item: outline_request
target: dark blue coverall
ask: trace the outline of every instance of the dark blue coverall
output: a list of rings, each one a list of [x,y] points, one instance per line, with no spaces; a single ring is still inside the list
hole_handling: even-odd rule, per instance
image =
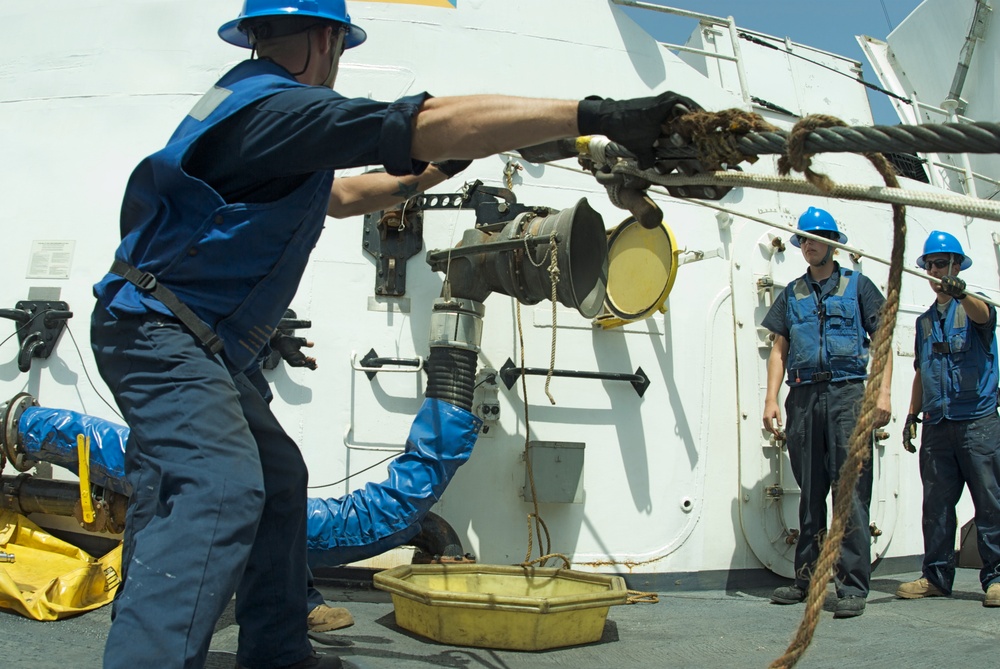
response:
[[[796,344],[789,312],[789,301],[794,298],[795,282],[777,296],[762,323],[763,327],[789,340],[790,350],[786,365],[790,388],[785,402],[786,441],[793,473],[801,491],[799,510],[800,531],[795,552],[795,585],[807,590],[827,526],[827,497],[848,454],[850,436],[855,426],[863,395],[868,341],[864,336],[851,356],[816,355],[817,367],[796,375],[794,349]],[[872,486],[872,470],[870,462],[862,472],[858,482],[839,561],[836,568],[838,597],[868,596],[871,569],[869,515]],[[856,317],[851,326],[870,336],[875,332],[884,298],[868,277],[853,272],[856,283],[856,314],[842,314],[844,318]],[[804,300],[820,313],[831,296],[844,287],[845,273],[836,263],[835,272],[822,283],[813,281],[807,273],[795,283],[804,281],[809,293]],[[809,345],[823,346],[823,335],[829,332],[831,310],[827,307],[824,326],[817,320],[814,328],[794,328],[802,336],[809,335]]]
[[[1000,417],[997,412],[998,363],[996,334],[997,310],[990,305],[990,317],[986,324],[975,323],[965,315],[957,300],[952,299],[942,313],[935,304],[917,320],[914,367],[921,372],[923,426],[919,458],[923,492],[922,524],[925,551],[921,575],[947,595],[951,594],[956,570],[955,543],[957,528],[956,508],[964,488],[968,486],[975,510],[978,550],[983,562],[980,578],[983,591],[1000,580]]]
[[[248,375],[258,353],[293,297],[309,254],[323,226],[333,169],[383,163],[391,174],[420,173],[426,164],[409,159],[413,118],[426,93],[389,103],[347,99],[326,88],[302,86],[285,69],[266,61],[246,61],[233,68],[194,107],[164,149],[146,158],[132,173],[122,207],[122,242],[114,257],[153,275],[223,339],[224,350],[214,355],[162,303],[111,273],[96,285],[91,337],[96,361],[131,430],[126,451],[126,475],[133,491],[124,537],[123,578],[105,651],[105,669],[200,667],[205,661],[214,625],[235,591],[240,632],[238,662],[249,669],[283,666],[304,659],[311,651],[306,634],[306,468],[295,442],[286,435]]]

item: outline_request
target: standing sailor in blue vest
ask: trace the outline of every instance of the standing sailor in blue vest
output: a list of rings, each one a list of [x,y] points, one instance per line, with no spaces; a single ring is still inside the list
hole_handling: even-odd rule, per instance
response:
[[[162,149],[142,160],[129,179],[119,217],[122,240],[109,273],[96,285],[91,337],[97,365],[130,428],[125,467],[133,491],[123,541],[123,585],[114,604],[104,660],[105,669],[203,667],[215,624],[235,592],[240,635],[236,661],[249,669],[340,666],[336,657],[317,657],[308,643],[306,617],[306,468],[295,441],[284,432],[251,379],[257,357],[291,301],[328,215],[345,216],[388,207],[453,174],[454,163],[557,139],[590,134],[603,134],[636,154],[642,167],[651,166],[663,122],[683,109],[699,109],[693,101],[668,91],[654,97],[619,101],[594,98],[577,101],[486,95],[435,98],[423,92],[391,102],[344,98],[332,90],[342,52],[364,43],[367,34],[350,20],[344,0],[245,0],[241,14],[218,30],[222,40],[251,50],[251,58],[230,69],[194,106]],[[387,172],[334,180],[335,169],[383,164]]]
[[[832,258],[835,247],[797,233],[789,241],[800,250],[809,266],[806,273],[781,291],[761,324],[775,335],[768,362],[767,389],[763,418],[764,428],[776,436],[781,436],[781,412],[777,399],[783,377],[790,388],[785,403],[787,418],[786,441],[792,469],[801,492],[799,508],[799,533],[795,553],[795,583],[775,589],[771,599],[776,604],[794,604],[804,600],[827,526],[827,496],[835,484],[848,453],[850,436],[855,426],[864,393],[870,338],[877,329],[879,314],[885,299],[876,286],[859,272],[843,269]],[[838,601],[834,618],[856,617],[864,612],[871,570],[869,516],[873,474],[869,461],[859,478],[836,572]],[[812,206],[798,220],[798,230],[843,244],[848,241],[829,212]],[[889,423],[891,362],[887,365],[877,404],[876,428]]]
[[[916,264],[941,283],[930,282],[937,298],[932,306],[916,320],[915,373],[903,438],[904,448],[913,453],[917,424],[923,422],[919,462],[923,488],[922,522],[925,551],[920,579],[899,585],[896,595],[906,599],[951,595],[955,572],[956,506],[966,485],[974,503],[979,552],[983,563],[979,576],[985,595],[983,606],[1000,608],[1000,417],[997,412],[998,374],[997,309],[966,291],[966,283],[956,275],[973,264],[956,238],[950,233],[934,231],[930,235]]]

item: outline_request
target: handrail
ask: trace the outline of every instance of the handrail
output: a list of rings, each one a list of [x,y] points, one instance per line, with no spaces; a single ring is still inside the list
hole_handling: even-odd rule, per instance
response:
[[[508,390],[512,388],[517,378],[522,375],[553,376],[618,381],[628,381],[636,391],[639,397],[643,396],[650,383],[649,379],[640,366],[634,373],[594,372],[527,367],[523,368],[517,365],[509,358],[499,371],[501,379]]]
[[[381,452],[388,452],[401,453],[405,451],[405,445],[393,446],[386,446],[368,445],[352,441],[353,433],[353,423],[348,423],[345,429],[343,440],[344,447],[350,450],[359,450]]]
[[[414,358],[386,357],[379,357],[373,348],[362,358],[360,366],[357,362],[357,353],[352,351],[351,364],[353,370],[365,372],[369,380],[373,380],[377,373],[381,372],[388,373],[417,373],[423,369],[424,359],[421,355]],[[400,369],[382,367],[387,364],[396,365],[408,368]]]

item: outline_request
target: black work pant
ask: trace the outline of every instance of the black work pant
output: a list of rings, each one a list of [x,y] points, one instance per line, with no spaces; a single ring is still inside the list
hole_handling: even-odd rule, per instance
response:
[[[239,625],[238,663],[249,668],[283,666],[303,660],[311,651],[306,628],[306,467],[297,445],[281,428],[258,389],[243,373],[232,374],[174,319],[152,316],[114,319],[98,305],[92,320],[92,343],[99,370],[112,392],[130,429],[125,456],[126,477],[134,490],[127,515],[122,560],[123,585],[114,604],[104,660],[104,669],[191,669],[204,666],[216,622],[236,591],[236,619]]]
[[[923,561],[923,576],[947,594],[951,594],[956,566],[954,547],[957,529],[956,508],[964,488],[968,487],[974,505],[978,548],[983,564],[979,577],[984,591],[992,584],[1000,581],[1000,419],[995,411],[986,416],[975,420],[959,421],[943,420],[936,424],[924,423],[920,456],[920,468],[923,485],[923,513],[922,517],[925,554]]]
[[[794,476],[801,490],[799,509],[800,534],[796,545],[795,558],[796,586],[807,588],[821,549],[821,540],[827,528],[827,496],[838,479],[840,470],[848,454],[850,436],[855,427],[864,393],[864,383],[860,380],[837,382],[823,382],[792,387],[785,402],[787,446]],[[836,566],[837,596],[868,596],[871,569],[869,520],[872,489],[872,469],[870,459],[862,472],[855,489],[839,562]]]

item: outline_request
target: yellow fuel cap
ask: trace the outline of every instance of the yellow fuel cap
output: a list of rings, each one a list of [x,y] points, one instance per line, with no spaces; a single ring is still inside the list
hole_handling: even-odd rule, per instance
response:
[[[629,217],[609,233],[609,243],[607,292],[603,312],[595,318],[595,322],[605,328],[617,327],[625,323],[645,319],[657,311],[663,311],[663,305],[673,285],[676,275],[678,249],[676,240],[665,222],[653,229],[648,229],[639,224],[634,217]]]

